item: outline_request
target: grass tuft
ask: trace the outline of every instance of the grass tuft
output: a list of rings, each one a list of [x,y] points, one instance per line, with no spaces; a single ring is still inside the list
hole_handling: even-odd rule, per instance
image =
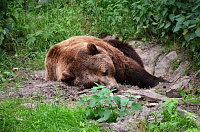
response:
[[[96,123],[92,122],[87,122],[86,116],[85,113],[85,109],[81,108],[76,109],[74,108],[69,107],[65,105],[62,105],[36,103],[33,102],[29,103],[29,101],[24,99],[19,99],[15,98],[17,99],[12,99],[2,100],[0,103],[1,103],[0,108],[0,127],[1,131],[16,131],[20,132],[29,131],[68,131],[93,132],[100,131],[99,127]],[[29,108],[29,105],[33,106],[31,107],[33,108]]]

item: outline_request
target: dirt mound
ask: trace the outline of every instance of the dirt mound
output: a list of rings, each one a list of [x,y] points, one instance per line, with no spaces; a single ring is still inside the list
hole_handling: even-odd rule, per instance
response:
[[[153,74],[158,77],[162,76],[171,83],[160,84],[153,88],[149,89],[140,89],[136,86],[124,85],[119,84],[119,90],[116,94],[121,96],[125,96],[124,93],[130,93],[134,95],[138,95],[140,101],[146,102],[146,106],[143,106],[143,110],[138,113],[136,113],[133,117],[128,120],[124,120],[120,118],[117,123],[112,123],[107,126],[117,131],[123,130],[127,129],[126,125],[130,123],[130,121],[135,121],[138,119],[142,119],[145,117],[150,115],[150,111],[155,111],[159,112],[158,108],[163,102],[163,98],[179,98],[182,96],[176,91],[181,89],[186,90],[193,87],[199,80],[200,76],[197,74],[183,75],[188,65],[188,61],[180,61],[183,55],[177,54],[175,50],[168,53],[162,52],[164,48],[158,45],[152,44],[147,45],[143,44],[135,48],[137,52],[141,57],[144,63],[146,69],[149,73]],[[28,76],[28,81],[20,85],[21,89],[11,89],[0,91],[0,98],[12,97],[14,96],[25,97],[29,97],[31,96],[37,98],[50,99],[54,99],[58,97],[65,99],[67,104],[78,101],[81,94],[90,94],[90,89],[86,89],[82,87],[69,86],[62,82],[53,82],[44,80],[45,73],[44,69],[39,71],[36,71]],[[185,107],[184,103],[180,101],[180,106],[188,111],[193,112],[200,114],[200,110],[198,105],[192,105],[190,104]],[[135,41],[128,42],[131,44],[135,43]]]

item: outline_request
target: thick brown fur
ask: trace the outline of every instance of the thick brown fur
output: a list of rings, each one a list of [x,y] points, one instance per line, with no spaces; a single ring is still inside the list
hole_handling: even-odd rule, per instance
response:
[[[161,78],[158,78],[150,74],[145,70],[142,62],[139,56],[132,47],[128,46],[127,44],[120,41],[107,41],[90,36],[76,36],[62,42],[53,46],[49,51],[45,59],[45,67],[46,71],[45,78],[46,80],[63,81],[68,83],[72,85],[82,85],[86,87],[92,87],[95,81],[96,82],[106,85],[108,88],[117,87],[117,82],[124,84],[137,85],[142,88],[155,86],[159,82],[165,82],[165,80]]]
[[[103,39],[104,41],[108,43],[114,47],[118,48],[118,49],[124,53],[124,55],[130,58],[131,58],[137,62],[140,66],[144,68],[144,65],[140,57],[136,52],[132,46],[131,46],[127,43],[123,41],[120,41],[116,39]]]

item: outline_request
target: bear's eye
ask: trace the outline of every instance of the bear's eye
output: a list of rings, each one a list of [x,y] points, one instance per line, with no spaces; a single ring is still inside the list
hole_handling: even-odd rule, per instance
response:
[[[103,71],[103,76],[107,76],[108,75],[108,71],[107,69],[104,73]]]

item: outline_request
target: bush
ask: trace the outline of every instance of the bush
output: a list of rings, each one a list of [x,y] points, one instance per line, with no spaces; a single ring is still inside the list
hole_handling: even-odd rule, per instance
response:
[[[109,1],[103,0],[99,1],[91,0],[83,1],[75,1],[79,3],[86,20],[86,31],[92,35],[97,34],[102,37],[105,34],[116,34],[120,39],[141,38],[145,36],[149,36],[154,37],[161,40],[166,43],[172,41],[177,44],[184,49],[186,49],[191,53],[193,61],[198,62],[194,65],[200,66],[200,57],[199,53],[200,49],[200,4],[200,0],[179,1],[171,0],[164,0],[160,1],[154,0],[133,0],[129,1],[125,0],[119,0],[117,1],[113,0]]]
[[[6,48],[8,50],[13,49],[13,46],[6,44],[6,42],[8,38],[12,38],[11,33],[13,26],[12,28],[12,23],[16,22],[16,18],[11,14],[9,9],[8,6],[8,2],[11,2],[7,0],[1,0],[0,3],[0,10],[1,8],[0,13],[0,51],[2,47],[3,48]]]
[[[192,51],[193,57],[197,62],[197,66],[200,66],[199,54],[198,53],[200,50],[200,4],[200,0],[179,1],[171,0],[155,1],[157,0],[150,1],[146,0],[142,0],[142,1],[135,2],[132,4],[133,8],[133,20],[138,23],[139,21],[140,23],[141,24],[137,25],[137,30],[139,31],[143,29],[145,32],[150,34],[151,35],[157,35],[158,38],[163,38],[168,39],[173,38],[170,40],[172,40],[184,49],[189,49],[191,53]]]
[[[141,106],[137,103],[129,99],[134,98],[136,99],[136,97],[129,94],[126,94],[130,97],[128,98],[121,98],[118,96],[110,96],[110,94],[115,90],[111,90],[102,85],[96,84],[97,86],[98,87],[94,86],[91,90],[92,93],[97,92],[97,93],[89,96],[87,95],[81,95],[82,99],[77,104],[77,106],[81,106],[82,105],[86,106],[87,112],[86,110],[86,115],[88,118],[95,119],[99,122],[115,122],[118,117],[124,117],[127,113],[128,115],[132,114],[130,112],[141,110]],[[96,92],[98,91],[96,90],[100,90],[101,91]]]

